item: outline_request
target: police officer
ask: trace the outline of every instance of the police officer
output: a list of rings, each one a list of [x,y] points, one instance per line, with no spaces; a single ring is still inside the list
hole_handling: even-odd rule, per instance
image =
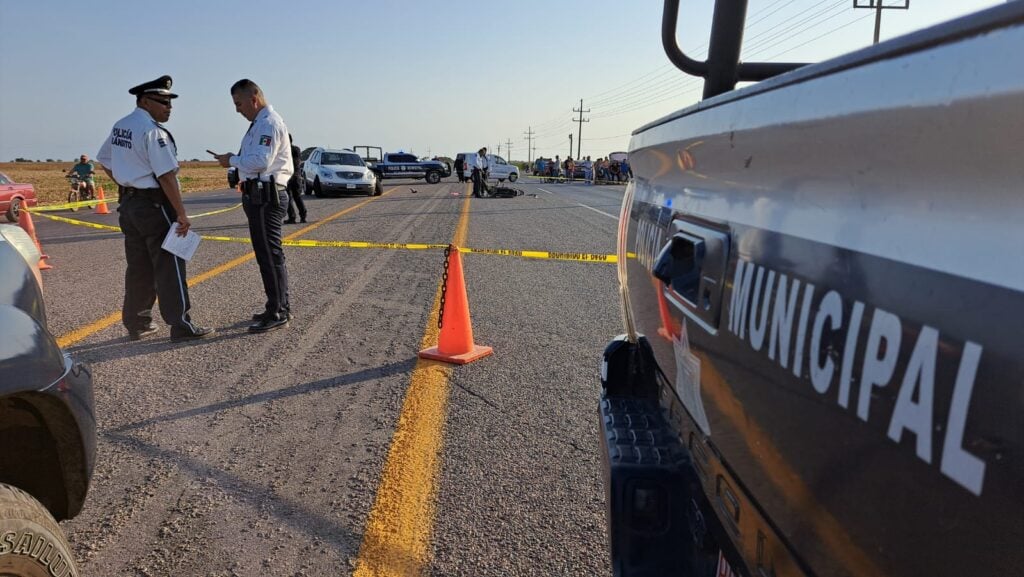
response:
[[[286,185],[293,173],[293,162],[287,128],[282,118],[266,101],[264,94],[257,84],[248,79],[241,79],[232,86],[230,92],[237,111],[252,123],[243,138],[239,154],[214,154],[222,167],[236,167],[243,186],[242,204],[249,223],[250,236],[267,298],[264,312],[253,315],[254,324],[249,326],[249,332],[262,333],[286,326],[291,317],[287,273],[282,245],[282,223],[289,200]]]
[[[176,147],[172,134],[159,122],[167,122],[175,95],[170,90],[173,81],[169,75],[131,88],[128,93],[136,97],[136,109],[129,115],[117,121],[96,157],[104,170],[119,186],[119,223],[125,239],[126,269],[122,321],[134,341],[158,331],[152,320],[152,308],[157,297],[162,318],[171,326],[170,335],[172,341],[209,338],[216,330],[193,325],[189,314],[190,304],[186,279],[186,261],[162,249],[161,244],[173,225],[177,235],[185,236],[191,225],[183,205],[177,175]]]
[[[289,201],[287,211],[288,218],[284,224],[296,224],[296,206],[301,223],[307,223],[307,210],[302,197],[304,186],[304,179],[300,174],[299,168],[301,151],[299,147],[294,144],[291,134],[288,134],[293,163],[293,168],[294,172],[287,184],[289,196]]]
[[[477,197],[481,197],[483,193],[486,193],[486,182],[489,166],[489,162],[487,156],[487,149],[485,147],[480,149],[474,162],[474,166],[471,175],[473,183],[473,195]]]

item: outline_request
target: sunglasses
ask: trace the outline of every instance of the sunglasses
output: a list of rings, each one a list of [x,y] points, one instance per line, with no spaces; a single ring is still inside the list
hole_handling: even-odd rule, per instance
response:
[[[147,97],[147,99],[160,104],[166,107],[171,107],[172,105],[171,100],[169,99],[162,99],[151,97]]]

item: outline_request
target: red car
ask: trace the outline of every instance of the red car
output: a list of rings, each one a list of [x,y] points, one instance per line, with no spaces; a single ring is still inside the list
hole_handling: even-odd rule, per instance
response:
[[[15,183],[6,175],[0,172],[0,212],[3,212],[9,222],[17,222],[20,212],[22,206],[31,208],[37,204],[34,188],[31,184],[25,184]]]

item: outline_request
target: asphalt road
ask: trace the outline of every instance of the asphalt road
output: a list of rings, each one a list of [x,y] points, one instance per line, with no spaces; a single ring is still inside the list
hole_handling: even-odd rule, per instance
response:
[[[217,338],[196,343],[170,343],[165,324],[156,336],[130,343],[119,321],[125,263],[120,233],[55,222],[36,215],[37,233],[54,269],[43,273],[50,327],[70,351],[94,370],[99,437],[96,471],[83,514],[63,524],[86,575],[610,575],[596,413],[600,352],[621,327],[614,265],[479,254],[462,256],[475,341],[493,347],[495,355],[456,369],[417,359],[417,351],[430,341],[444,257],[442,250],[287,247],[293,319],[289,328],[264,335],[247,334],[248,317],[265,302],[257,268],[248,244],[205,240],[189,265],[193,321],[218,328]],[[285,232],[297,239],[446,244],[461,236],[466,247],[613,254],[622,187],[517,183],[528,195],[511,199],[468,199],[467,188],[450,180],[437,185],[387,180],[383,197],[307,198],[310,225],[286,225]],[[194,229],[205,235],[248,237],[244,214],[237,209],[193,219]],[[233,190],[188,195],[185,202],[191,215],[233,206],[239,199]],[[59,215],[116,226],[116,211],[107,217],[81,211]]]

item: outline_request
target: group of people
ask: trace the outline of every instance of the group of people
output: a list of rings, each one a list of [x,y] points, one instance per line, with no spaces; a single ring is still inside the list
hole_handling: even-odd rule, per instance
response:
[[[576,175],[582,171],[582,179],[589,183],[602,182],[619,182],[628,181],[632,174],[630,166],[626,160],[612,160],[608,158],[599,158],[593,162],[589,155],[582,160],[578,161],[569,156],[563,161],[557,154],[555,159],[538,158],[535,162],[534,175],[556,179],[563,179],[568,182],[576,181]]]
[[[477,153],[468,167],[464,156],[458,156],[454,162],[454,166],[458,180],[461,183],[472,181],[473,185],[473,196],[477,197],[481,197],[485,195],[487,191],[487,186],[486,181],[489,176],[489,162],[487,148],[483,147],[477,151]],[[465,176],[468,169],[470,176]]]
[[[182,200],[177,174],[179,167],[174,137],[162,123],[168,121],[176,94],[171,92],[172,79],[167,75],[129,89],[136,105],[135,111],[116,122],[96,157],[109,177],[119,186],[119,225],[124,235],[126,266],[122,320],[131,340],[138,340],[159,331],[152,318],[152,309],[158,297],[160,314],[169,327],[171,341],[205,339],[217,334],[214,328],[199,326],[192,321],[185,260],[160,247],[173,226],[176,234],[184,238],[192,227]],[[251,122],[238,153],[211,153],[223,168],[235,167],[242,182],[242,207],[247,218],[251,241],[267,298],[263,310],[253,314],[249,332],[262,333],[286,326],[291,318],[287,271],[282,244],[282,224],[290,200],[287,188],[295,171],[295,150],[283,119],[268,103],[260,87],[247,78],[233,84],[229,90],[236,111]],[[290,196],[296,200],[304,222],[305,210],[297,193]]]

